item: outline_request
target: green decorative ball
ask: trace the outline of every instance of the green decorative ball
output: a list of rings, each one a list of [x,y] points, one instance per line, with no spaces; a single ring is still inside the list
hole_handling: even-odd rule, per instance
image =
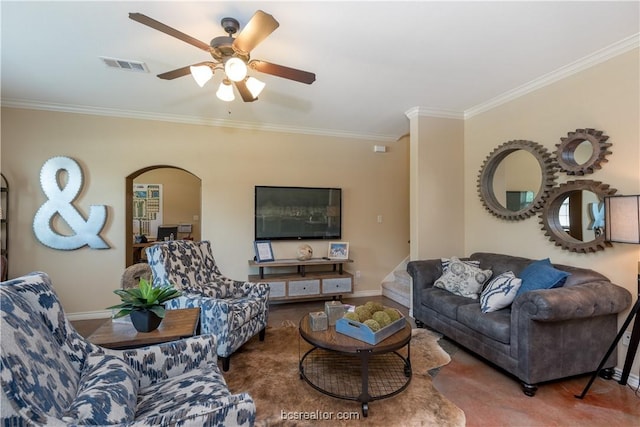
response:
[[[378,302],[373,301],[369,301],[365,303],[365,307],[367,307],[371,313],[376,313],[374,312],[380,311],[384,309],[383,305]]]
[[[359,317],[357,313],[353,312],[348,312],[344,314],[343,317],[353,321],[359,322]]]
[[[364,306],[359,306],[355,308],[355,313],[358,314],[359,320],[359,321],[363,323],[367,320],[371,319],[371,311]]]
[[[397,320],[401,317],[398,311],[394,309],[390,308],[385,308],[384,311],[389,317],[392,323],[393,322]]]
[[[373,312],[372,319],[375,320],[379,324],[381,328],[383,328],[388,325],[392,322],[390,316],[384,311],[378,311],[374,313]]]
[[[367,326],[374,332],[378,331],[381,327],[379,323],[376,321],[372,319],[368,319],[363,323]]]

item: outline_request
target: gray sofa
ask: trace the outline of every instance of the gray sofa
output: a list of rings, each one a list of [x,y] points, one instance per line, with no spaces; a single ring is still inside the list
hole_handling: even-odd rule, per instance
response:
[[[482,313],[479,301],[455,295],[443,289],[433,287],[434,282],[443,274],[441,259],[410,261],[406,269],[413,279],[413,315],[418,326],[428,326],[519,379],[526,395],[533,396],[539,383],[595,371],[617,333],[617,314],[631,305],[631,294],[625,289],[613,284],[604,276],[592,270],[554,264],[555,268],[570,273],[562,287],[526,292],[516,297],[511,306],[494,312]],[[491,269],[494,276],[510,270],[517,275],[534,260],[495,253],[473,253],[467,260],[478,260],[482,269]],[[610,377],[617,362],[615,350],[605,365],[604,377]]]

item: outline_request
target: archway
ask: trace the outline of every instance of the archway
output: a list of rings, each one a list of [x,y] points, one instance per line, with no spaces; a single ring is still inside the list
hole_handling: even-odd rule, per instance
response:
[[[134,185],[138,183],[140,178],[147,176],[152,177],[153,184],[163,184],[163,205],[162,209],[164,219],[176,224],[181,223],[192,223],[192,232],[188,235],[199,240],[201,236],[201,181],[199,177],[187,170],[179,167],[167,165],[153,165],[138,170],[127,176],[125,180],[125,192],[126,196],[125,207],[126,214],[125,227],[125,267],[134,264],[134,223],[133,219],[134,197]],[[178,199],[186,194],[191,194],[193,210],[186,212],[182,208],[187,204]],[[175,205],[176,209],[170,207]]]

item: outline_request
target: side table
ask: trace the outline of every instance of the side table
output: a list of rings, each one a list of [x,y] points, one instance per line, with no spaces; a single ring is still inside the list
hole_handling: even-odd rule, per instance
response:
[[[188,308],[186,309],[179,309],[167,310],[166,314],[159,327],[155,330],[147,333],[139,332],[135,329],[130,321],[118,322],[110,318],[88,337],[88,340],[94,344],[111,349],[124,349],[133,348],[172,341],[196,335],[198,331],[200,308]]]
[[[370,401],[391,397],[406,389],[410,382],[412,374],[410,355],[411,325],[407,322],[402,330],[375,345],[371,345],[335,331],[335,326],[329,326],[327,330],[319,331],[312,331],[309,324],[309,314],[300,319],[299,329],[300,337],[313,346],[301,357],[299,363],[299,376],[317,390],[330,396],[343,399],[359,401],[361,404],[363,416],[368,417],[368,405]],[[406,357],[397,351],[406,346]]]

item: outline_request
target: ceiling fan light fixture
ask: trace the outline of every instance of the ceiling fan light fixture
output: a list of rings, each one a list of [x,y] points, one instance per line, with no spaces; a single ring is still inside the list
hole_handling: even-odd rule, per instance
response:
[[[220,100],[228,102],[232,101],[236,98],[233,92],[233,87],[228,79],[224,79],[221,83],[216,93],[216,95]]]
[[[246,84],[247,88],[254,98],[257,98],[262,91],[266,85],[265,83],[253,77],[248,77],[246,81]]]
[[[191,74],[194,79],[199,86],[202,87],[213,77],[213,70],[207,65],[203,65],[199,66],[191,66],[190,69]]]
[[[247,73],[247,66],[245,62],[241,59],[236,57],[232,57],[227,60],[225,64],[225,72],[228,78],[233,81],[237,82],[242,80],[246,77]]]

